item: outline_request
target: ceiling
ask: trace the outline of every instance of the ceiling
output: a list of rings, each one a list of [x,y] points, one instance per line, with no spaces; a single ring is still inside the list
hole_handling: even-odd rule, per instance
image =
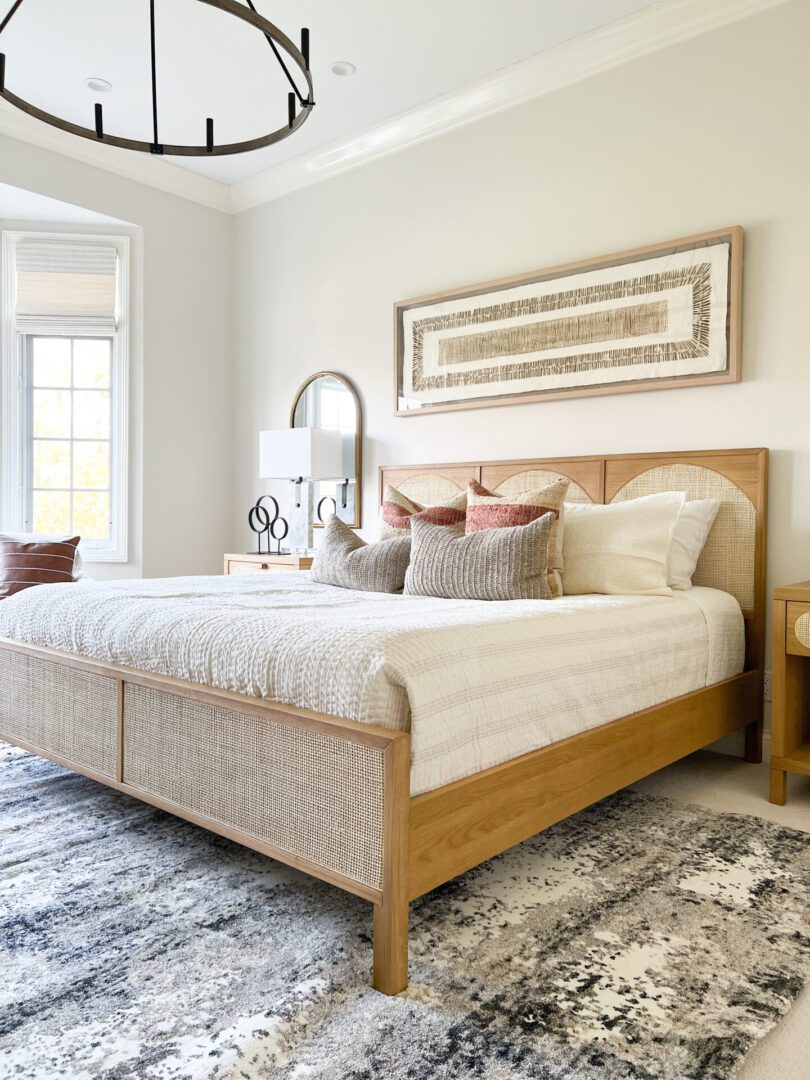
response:
[[[317,101],[313,114],[295,135],[271,148],[231,157],[173,159],[175,164],[229,185],[295,157],[345,139],[503,69],[656,4],[655,0],[410,0],[406,3],[376,0],[255,0],[257,10],[297,42],[302,24],[311,30],[311,64]],[[106,130],[132,138],[151,139],[148,0],[25,0],[0,39],[7,57],[6,84],[11,91],[48,111],[91,128],[94,101],[103,102]],[[263,36],[248,25],[197,0],[156,0],[158,91],[161,141],[203,143],[206,116],[215,118],[217,141],[234,141],[263,134],[285,123],[288,85]],[[113,83],[113,91],[99,96],[84,86],[87,77],[100,77]],[[336,60],[350,60],[358,69],[350,79],[333,75],[329,66]],[[11,0],[0,0],[0,18],[11,8]]]

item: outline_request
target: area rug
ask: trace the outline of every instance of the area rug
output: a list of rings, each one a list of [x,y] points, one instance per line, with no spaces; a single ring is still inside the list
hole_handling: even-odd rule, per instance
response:
[[[746,1052],[788,1010],[810,972],[810,835],[742,817],[626,792],[600,803],[421,899],[411,909],[411,986],[403,996],[388,999],[369,988],[371,906],[245,849],[21,751],[0,745],[0,1075],[18,1078],[216,1080],[377,1080],[514,1080],[600,1080],[622,1078],[705,1080],[730,1077]]]

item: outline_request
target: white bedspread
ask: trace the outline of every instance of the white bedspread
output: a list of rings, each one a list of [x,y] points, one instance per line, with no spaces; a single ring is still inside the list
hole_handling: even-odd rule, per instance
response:
[[[478,602],[353,592],[311,582],[307,573],[78,583],[30,588],[0,603],[0,637],[10,638],[387,727],[412,731],[412,794],[426,791],[551,743],[741,672],[744,652],[743,618],[736,600],[724,593],[700,587],[668,597],[574,596],[547,601]]]

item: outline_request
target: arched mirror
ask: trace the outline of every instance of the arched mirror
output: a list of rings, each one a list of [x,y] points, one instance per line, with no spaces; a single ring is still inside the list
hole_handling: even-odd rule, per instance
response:
[[[309,378],[296,393],[291,412],[290,427],[309,427],[337,430],[343,435],[343,480],[313,480],[316,527],[320,527],[333,512],[352,529],[361,527],[361,465],[362,422],[360,402],[354,387],[345,377],[333,372],[319,372]]]

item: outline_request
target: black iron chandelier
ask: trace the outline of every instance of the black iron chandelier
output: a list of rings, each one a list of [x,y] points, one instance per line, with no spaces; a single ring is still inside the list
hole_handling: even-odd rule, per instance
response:
[[[151,66],[152,141],[125,138],[105,132],[102,104],[95,103],[95,128],[87,128],[73,123],[41,109],[11,92],[6,86],[6,55],[0,51],[0,96],[15,107],[50,125],[75,135],[97,142],[157,155],[196,156],[237,154],[269,146],[289,136],[305,122],[315,105],[309,58],[309,29],[302,29],[300,49],[277,27],[259,14],[251,0],[246,0],[247,8],[234,0],[196,0],[242,20],[263,34],[289,83],[287,124],[263,136],[239,142],[220,144],[215,142],[213,117],[205,118],[205,143],[197,145],[169,144],[160,143],[159,132],[156,63],[155,0],[149,0]],[[24,0],[16,0],[0,25],[0,35],[22,5]],[[293,62],[306,88],[303,93],[282,52]]]

